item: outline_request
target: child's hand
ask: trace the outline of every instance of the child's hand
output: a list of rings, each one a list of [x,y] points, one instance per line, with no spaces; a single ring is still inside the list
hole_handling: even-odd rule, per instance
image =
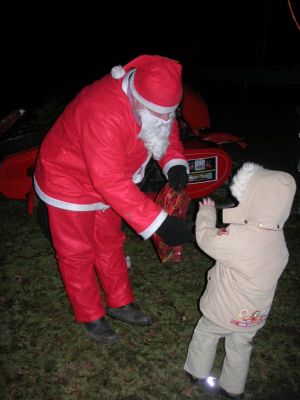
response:
[[[200,207],[203,206],[208,206],[215,207],[215,203],[212,199],[208,197],[209,198],[203,198],[202,201],[199,201],[199,205]]]

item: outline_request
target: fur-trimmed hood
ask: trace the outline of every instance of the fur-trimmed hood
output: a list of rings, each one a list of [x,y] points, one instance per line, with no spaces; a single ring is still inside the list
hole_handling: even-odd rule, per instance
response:
[[[261,228],[277,230],[281,230],[290,213],[296,189],[296,184],[294,178],[289,174],[285,172],[269,170],[255,163],[247,162],[240,169],[234,177],[233,182],[230,189],[234,197],[239,201],[239,206],[232,208],[223,210],[223,223],[250,224]]]

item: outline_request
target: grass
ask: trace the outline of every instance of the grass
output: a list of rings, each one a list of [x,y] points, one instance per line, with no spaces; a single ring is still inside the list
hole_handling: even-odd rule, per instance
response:
[[[205,274],[213,261],[203,254],[192,244],[185,245],[182,261],[178,264],[161,264],[150,241],[141,241],[129,228],[125,227],[127,237],[126,252],[131,258],[132,264],[130,275],[137,302],[153,316],[154,324],[150,327],[134,327],[115,320],[110,321],[121,337],[115,346],[102,346],[88,340],[81,325],[76,324],[60,277],[52,247],[41,233],[35,216],[27,216],[25,202],[1,198],[1,294],[0,298],[1,316],[1,399],[6,400],[82,400],[141,400],[210,399],[201,390],[192,387],[183,370],[187,347],[194,327],[199,317],[197,303],[205,282]],[[252,359],[244,399],[266,400],[299,399],[299,291],[298,262],[300,255],[298,238],[300,225],[299,215],[292,214],[286,226],[286,236],[291,255],[288,266],[280,280],[272,310],[268,322],[255,338]],[[220,370],[223,354],[220,342],[214,369],[215,374]]]

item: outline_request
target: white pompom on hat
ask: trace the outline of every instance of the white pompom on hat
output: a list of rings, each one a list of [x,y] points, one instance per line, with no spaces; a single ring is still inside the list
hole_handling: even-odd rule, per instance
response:
[[[155,111],[163,113],[168,113],[174,111],[180,102],[182,95],[182,80],[181,75],[182,71],[182,67],[180,63],[176,61],[166,57],[155,55],[141,55],[124,66],[116,66],[111,70],[111,74],[114,79],[120,79],[124,77],[126,73],[135,68],[133,78],[130,83],[130,88],[134,97],[145,106]]]
[[[120,79],[124,77],[126,73],[126,71],[121,67],[123,66],[119,65],[114,67],[113,67],[111,71],[111,74],[114,79]]]

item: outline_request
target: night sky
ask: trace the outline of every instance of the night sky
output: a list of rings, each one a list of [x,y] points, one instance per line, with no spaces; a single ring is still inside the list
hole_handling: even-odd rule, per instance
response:
[[[29,10],[27,5],[13,9],[5,14],[5,26],[1,27],[2,68],[1,79],[1,100],[2,114],[10,108],[19,107],[22,102],[38,101],[47,92],[74,91],[99,78],[117,64],[124,64],[140,54],[160,54],[180,60],[187,75],[191,71],[203,68],[216,68],[264,66],[291,68],[300,64],[300,33],[289,11],[287,0],[225,1],[205,0],[207,1],[184,1],[181,6],[174,7],[173,2],[144,2],[139,6],[125,2],[115,2],[105,6],[100,2],[98,6],[93,2],[85,2],[75,6],[70,4],[67,10],[62,10],[62,1],[60,7],[51,1]],[[299,23],[300,21],[300,0],[290,0]]]

